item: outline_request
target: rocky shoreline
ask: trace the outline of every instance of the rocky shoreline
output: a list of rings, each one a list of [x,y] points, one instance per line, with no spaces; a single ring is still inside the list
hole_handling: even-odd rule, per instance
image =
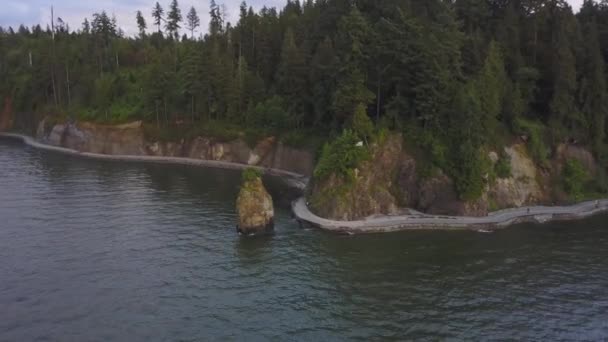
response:
[[[608,199],[589,201],[569,206],[538,206],[507,209],[490,213],[486,216],[479,217],[457,216],[429,215],[420,213],[394,216],[380,215],[359,220],[349,221],[330,220],[319,217],[310,211],[304,198],[300,198],[292,203],[292,209],[295,216],[298,221],[307,223],[321,229],[335,232],[352,234],[390,232],[409,230],[475,230],[503,228],[514,224],[528,222],[543,223],[551,221],[558,221],[582,219],[608,211]],[[239,170],[252,167],[271,175],[282,177],[292,186],[301,190],[305,189],[308,183],[308,177],[293,172],[282,170],[229,162],[178,157],[131,155],[115,155],[85,152],[41,143],[28,136],[12,133],[0,133],[0,137],[16,139],[34,148],[87,158],[118,161],[142,162],[176,164]]]

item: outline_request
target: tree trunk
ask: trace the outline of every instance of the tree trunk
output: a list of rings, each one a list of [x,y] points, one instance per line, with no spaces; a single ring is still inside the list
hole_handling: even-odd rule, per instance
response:
[[[66,79],[67,87],[68,103],[68,107],[70,107],[71,103],[71,93],[70,86],[69,71],[69,67],[67,61],[66,63]]]
[[[192,123],[196,122],[195,121],[194,114],[195,98],[194,95],[192,95],[191,100],[191,107]]]
[[[167,108],[167,104],[166,99],[162,100],[164,101],[164,109],[165,123],[167,127],[169,123],[168,119]]]
[[[158,101],[155,101],[156,113],[156,118],[157,126],[158,130],[160,128],[159,115]]]
[[[378,75],[377,89],[376,108],[376,124],[380,123],[379,122],[380,112],[381,90],[381,77],[382,76]]]

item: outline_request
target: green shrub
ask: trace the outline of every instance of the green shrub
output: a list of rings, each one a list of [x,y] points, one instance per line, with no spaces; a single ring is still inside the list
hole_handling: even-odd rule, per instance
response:
[[[588,174],[583,165],[578,160],[572,159],[568,159],[562,171],[562,180],[564,189],[567,194],[573,199],[579,201],[583,199],[584,195],[584,189],[585,185],[588,180]]]
[[[520,135],[526,135],[529,140],[527,145],[533,159],[542,166],[546,166],[548,162],[549,150],[546,146],[544,139],[545,131],[545,127],[539,122],[519,118],[514,121],[514,133]]]
[[[293,127],[293,117],[286,108],[285,100],[279,96],[274,96],[260,103],[259,102],[248,115],[250,123],[259,127],[266,127],[274,129],[288,129]]]
[[[451,167],[445,171],[453,179],[455,188],[461,199],[469,201],[477,200],[483,193],[486,182],[483,176],[488,170],[488,163],[487,158],[479,158],[480,152],[478,148],[469,143],[464,143],[457,147],[457,152],[451,162]]]
[[[405,125],[404,134],[405,142],[416,156],[416,160],[422,164],[428,164],[423,168],[429,171],[431,175],[434,168],[445,170],[448,168],[448,149],[441,137],[433,134],[428,130],[421,128],[414,124]],[[422,172],[425,174],[428,172]]]
[[[498,178],[502,178],[502,179],[510,177],[512,173],[511,166],[511,158],[508,154],[503,151],[504,152],[500,153],[499,158],[495,166],[495,173]]]
[[[247,183],[253,181],[254,181],[262,176],[262,171],[258,169],[254,168],[247,168],[243,170],[242,175],[242,181],[243,183]]]
[[[374,126],[371,120],[367,114],[365,106],[363,104],[359,104],[356,108],[355,112],[352,119],[352,128],[357,135],[365,140],[367,146],[374,133]]]
[[[359,137],[351,130],[344,130],[342,134],[332,142],[324,145],[316,168],[313,175],[320,180],[332,174],[335,174],[346,178],[368,155],[368,151],[366,147],[358,145],[360,141]]]

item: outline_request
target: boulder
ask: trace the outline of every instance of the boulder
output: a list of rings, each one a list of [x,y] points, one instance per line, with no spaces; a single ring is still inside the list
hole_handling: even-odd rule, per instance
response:
[[[237,232],[247,235],[252,235],[269,232],[273,230],[274,222],[274,211],[272,198],[265,188],[259,174],[246,170],[244,173],[244,179],[236,202],[238,219]],[[246,177],[247,173],[254,175]]]

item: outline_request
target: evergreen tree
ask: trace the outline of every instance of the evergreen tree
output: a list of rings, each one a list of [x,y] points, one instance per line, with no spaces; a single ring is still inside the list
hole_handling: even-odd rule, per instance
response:
[[[167,18],[166,22],[165,27],[169,36],[177,40],[179,36],[179,29],[181,28],[180,23],[182,20],[182,15],[177,0],[172,0],[169,8],[169,12],[167,14]]]
[[[215,0],[210,0],[210,11],[209,13],[210,17],[209,28],[209,32],[210,36],[215,36],[223,32],[223,28],[224,24],[223,18],[220,7],[216,4]]]
[[[283,45],[281,52],[281,58],[276,79],[279,92],[289,104],[291,114],[296,117],[297,122],[301,121],[301,118],[307,109],[302,105],[307,99],[307,92],[306,77],[307,73],[306,62],[302,53],[295,43],[295,39],[292,30],[288,29],[285,34]]]
[[[597,25],[594,18],[592,21],[585,24],[584,30],[585,44],[582,76],[579,93],[581,105],[581,110],[587,124],[587,136],[590,137],[592,145],[596,154],[602,154],[606,136],[606,118],[608,115],[608,90],[605,76],[605,62],[602,57],[597,29]]]
[[[576,57],[573,45],[573,32],[576,28],[571,13],[560,13],[556,18],[553,29],[552,40],[554,49],[553,53],[552,68],[552,95],[549,104],[550,115],[549,120],[553,130],[554,139],[562,139],[568,137],[581,138],[573,135],[586,125],[576,105],[577,79],[576,62]]]
[[[145,19],[142,14],[142,12],[138,10],[136,14],[136,20],[139,31],[140,38],[143,39],[145,36],[145,31],[147,27],[147,25]]]
[[[349,14],[342,19],[339,25],[337,36],[341,67],[338,77],[338,83],[332,99],[332,107],[335,117],[335,121],[342,123],[348,121],[354,114],[356,108],[360,105],[367,106],[374,100],[375,96],[366,86],[366,80],[364,72],[366,63],[368,56],[365,47],[371,37],[371,28],[356,6],[354,5]]]
[[[495,42],[491,42],[488,51],[487,56],[480,74],[477,80],[477,93],[479,94],[481,115],[481,123],[486,137],[491,138],[495,136],[497,128],[499,124],[499,117],[502,112],[505,94],[505,87],[507,80],[502,54],[498,46]]]
[[[193,7],[192,6],[189,12],[188,11],[186,28],[191,32],[191,39],[194,39],[194,32],[200,25],[200,18],[199,18],[195,8]]]
[[[154,19],[154,23],[157,27],[157,31],[160,35],[161,31],[161,25],[164,20],[163,15],[164,17],[164,11],[160,4],[157,1],[154,8],[153,7],[152,16]]]
[[[83,34],[87,35],[88,34],[92,31],[91,30],[90,24],[87,18],[85,18],[82,25],[82,30]]]
[[[331,122],[332,89],[334,88],[335,78],[337,72],[338,62],[333,46],[332,40],[327,36],[319,45],[312,60],[310,68],[310,78],[309,82],[312,89],[312,106],[315,113],[313,123],[316,126],[326,123]]]
[[[369,141],[372,137],[374,128],[372,122],[366,112],[366,108],[363,104],[359,104],[356,108],[353,116],[352,123],[352,128],[355,133],[361,138],[365,141],[366,145],[369,145]]]

